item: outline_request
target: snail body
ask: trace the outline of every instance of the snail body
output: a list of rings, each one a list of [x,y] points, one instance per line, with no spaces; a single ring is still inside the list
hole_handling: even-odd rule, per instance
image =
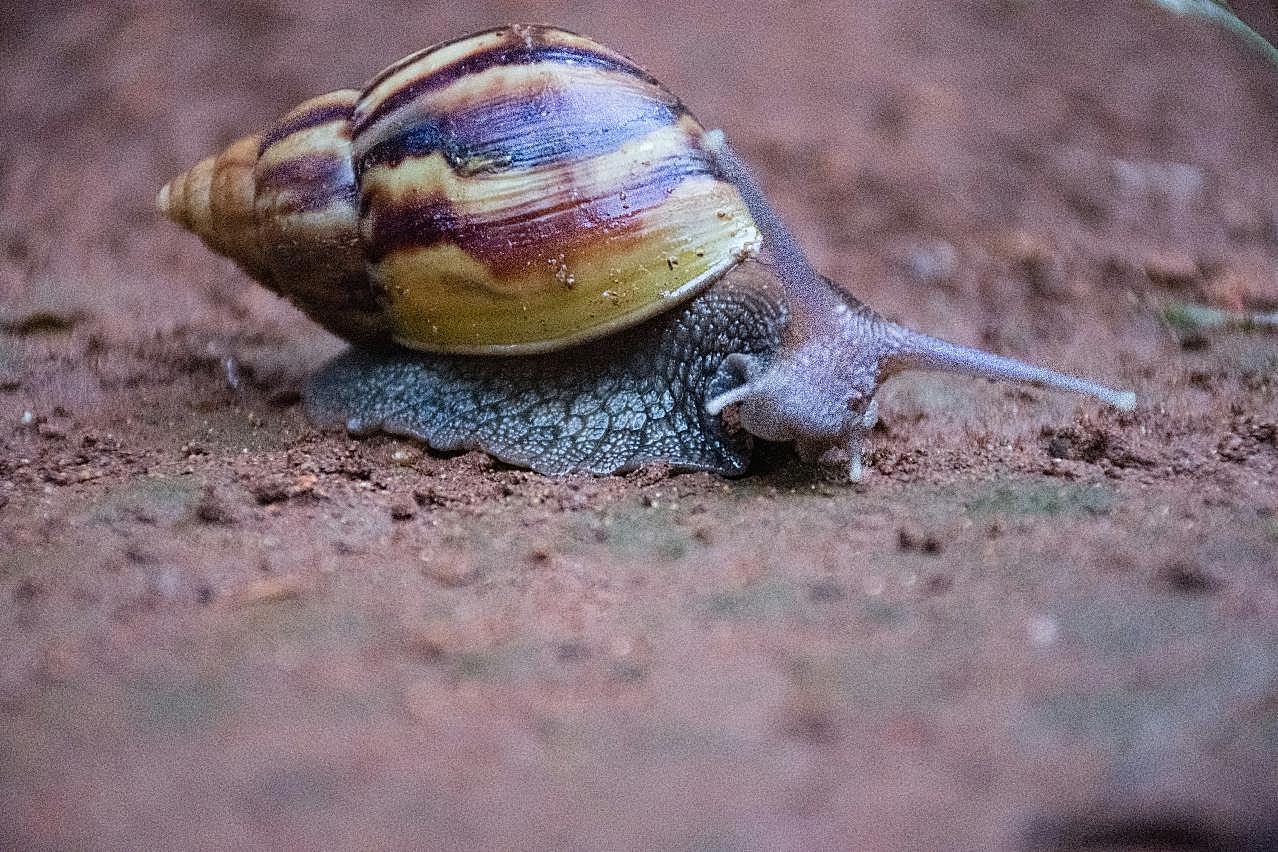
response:
[[[1135,398],[1086,381],[940,341],[887,322],[815,272],[748,170],[718,131],[706,131],[674,96],[630,60],[589,39],[549,27],[511,26],[436,45],[391,65],[360,91],[342,90],[304,102],[263,134],[242,139],[168,183],[156,201],[161,210],[354,347],[314,375],[303,398],[311,418],[358,431],[382,430],[416,436],[439,449],[476,449],[545,473],[624,471],[650,461],[733,474],[746,469],[752,437],[795,443],[803,456],[846,451],[851,475],[857,477],[879,382],[898,370],[921,366],[1081,391],[1128,409]],[[721,414],[731,405],[741,428],[727,428]]]

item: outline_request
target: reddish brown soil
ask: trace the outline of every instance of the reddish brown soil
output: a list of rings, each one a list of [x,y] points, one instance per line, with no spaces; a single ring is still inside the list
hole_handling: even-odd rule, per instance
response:
[[[239,3],[99,3],[0,23],[0,845],[28,848],[411,846],[728,849],[1122,847],[1265,848],[1278,839],[1278,336],[1225,330],[1185,333],[1162,318],[1177,301],[1270,311],[1278,305],[1278,75],[1226,36],[1135,2],[720,3],[494,4]],[[300,415],[295,388],[339,344],[152,213],[153,191],[174,172],[314,93],[358,81],[422,44],[512,19],[543,19],[595,35],[641,60],[710,123],[728,128],[824,269],[881,311],[919,328],[1138,389],[1141,409],[1121,416],[1079,399],[936,376],[901,377],[888,387],[870,476],[853,488],[783,457],[738,481],[652,470],[621,478],[551,480],[470,456],[438,458],[409,441],[316,433]]]

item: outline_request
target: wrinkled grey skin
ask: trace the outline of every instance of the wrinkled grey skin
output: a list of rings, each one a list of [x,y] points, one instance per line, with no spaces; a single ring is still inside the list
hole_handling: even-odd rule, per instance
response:
[[[503,461],[550,475],[576,471],[603,474],[627,471],[651,461],[664,461],[677,468],[740,475],[750,461],[751,435],[727,428],[720,417],[706,412],[705,401],[741,381],[721,365],[733,353],[765,361],[777,347],[784,311],[779,294],[747,266],[732,274],[682,308],[605,339],[558,352],[518,357],[435,355],[400,349],[379,352],[351,349],[332,360],[312,377],[304,393],[305,410],[314,421],[363,433],[379,430],[419,438],[440,451],[479,449]]]

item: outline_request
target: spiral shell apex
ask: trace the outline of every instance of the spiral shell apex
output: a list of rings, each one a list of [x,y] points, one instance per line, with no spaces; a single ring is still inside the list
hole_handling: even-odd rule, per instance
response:
[[[759,233],[736,187],[722,175],[704,140],[705,131],[674,96],[628,59],[589,39],[549,27],[511,26],[434,46],[389,66],[361,92],[347,90],[315,98],[289,113],[261,136],[246,138],[173,180],[157,199],[164,212],[331,330],[353,341],[391,340],[429,351],[499,354],[559,349],[636,323],[698,293],[759,249]]]

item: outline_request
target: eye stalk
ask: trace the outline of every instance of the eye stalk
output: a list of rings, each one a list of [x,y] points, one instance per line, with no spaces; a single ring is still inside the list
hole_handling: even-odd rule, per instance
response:
[[[1089,395],[1122,410],[1132,410],[1136,403],[1135,394],[924,335],[885,320],[819,275],[765,196],[753,174],[729,146],[720,131],[712,131],[704,138],[726,180],[736,184],[765,240],[760,261],[772,271],[785,292],[790,311],[779,349],[768,361],[740,354],[727,357],[722,368],[730,372],[741,384],[707,401],[706,412],[716,416],[729,405],[737,405],[742,428],[767,441],[794,441],[800,456],[814,461],[835,448],[847,451],[850,479],[859,480],[869,432],[877,420],[876,392],[883,379],[908,369],[926,369],[1037,385]]]

